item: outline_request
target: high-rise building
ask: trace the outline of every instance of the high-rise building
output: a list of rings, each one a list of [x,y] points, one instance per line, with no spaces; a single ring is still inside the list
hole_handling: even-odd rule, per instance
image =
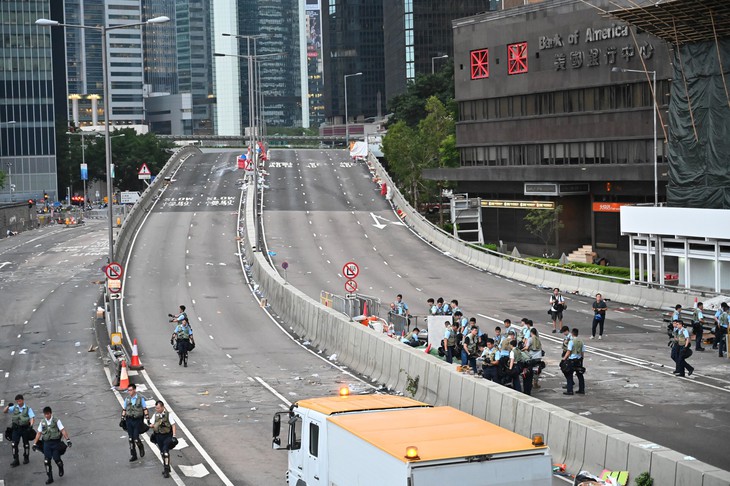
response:
[[[0,3],[0,36],[3,40],[0,50],[0,169],[8,174],[5,187],[0,190],[0,200],[4,201],[42,198],[44,193],[54,199],[59,195],[57,191],[53,69],[51,46],[51,29],[33,25],[36,18],[50,18],[50,6],[48,0],[5,0]]]
[[[322,17],[320,0],[306,0],[305,9],[306,61],[308,82],[309,126],[317,127],[325,121],[324,100],[324,64],[322,44]]]
[[[449,60],[443,56],[453,56],[453,39],[452,20],[495,9],[500,3],[496,0],[403,0],[390,3],[383,22],[385,69],[385,93],[387,100],[405,91],[408,82],[413,81],[418,74],[429,74]]]
[[[324,94],[325,116],[329,122],[339,124],[344,122],[345,109],[344,76],[362,71],[362,75],[348,79],[348,117],[352,120],[378,116],[384,114],[386,104],[385,93],[385,77],[383,31],[383,0],[323,0],[322,11],[323,52],[324,58]]]
[[[212,45],[214,53],[226,54],[226,57],[214,57],[213,84],[215,91],[215,127],[218,135],[242,135],[242,93],[239,68],[242,60],[234,56],[241,54],[238,49],[239,41],[234,37],[222,35],[225,34],[238,34],[238,16],[234,14],[237,10],[237,0],[211,0],[212,20]],[[243,110],[247,114],[248,110]]]

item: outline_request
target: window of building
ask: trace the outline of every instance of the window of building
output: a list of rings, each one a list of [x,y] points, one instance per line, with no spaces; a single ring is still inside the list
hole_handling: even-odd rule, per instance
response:
[[[471,80],[481,79],[489,78],[489,48],[474,50],[470,52]]]
[[[528,73],[527,48],[527,42],[523,42],[519,43],[511,44],[507,45],[508,57],[508,74],[511,75],[524,73]]]

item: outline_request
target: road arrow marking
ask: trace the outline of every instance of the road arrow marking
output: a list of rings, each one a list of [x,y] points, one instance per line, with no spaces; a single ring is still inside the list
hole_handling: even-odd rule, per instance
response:
[[[370,214],[373,219],[375,223],[373,226],[379,229],[382,229],[386,227],[386,224],[383,224],[379,222],[379,219],[385,219],[375,215],[371,212]],[[388,222],[387,220],[384,221]]]

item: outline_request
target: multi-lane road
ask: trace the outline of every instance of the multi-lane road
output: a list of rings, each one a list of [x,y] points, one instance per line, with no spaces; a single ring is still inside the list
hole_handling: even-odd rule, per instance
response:
[[[186,160],[149,213],[135,240],[125,270],[123,309],[125,339],[137,338],[145,371],[132,377],[147,398],[165,400],[180,419],[182,447],[173,454],[174,483],[181,484],[221,484],[254,485],[283,483],[287,455],[270,449],[271,416],[296,399],[333,393],[344,383],[366,392],[370,385],[285,334],[288,325],[272,319],[252,296],[243,273],[237,242],[240,194],[234,151],[196,155]],[[273,150],[264,201],[264,235],[278,269],[286,260],[288,282],[317,299],[321,290],[342,293],[341,264],[352,259],[361,265],[360,290],[388,302],[401,292],[415,314],[425,308],[426,297],[458,298],[465,312],[490,331],[499,320],[531,317],[544,332],[548,292],[472,269],[428,246],[402,225],[379,194],[364,164],[350,162],[343,151]],[[86,351],[95,341],[92,330],[106,248],[105,222],[91,222],[80,228],[51,227],[0,240],[0,395],[5,401],[22,392],[38,414],[46,403],[58,410],[75,443],[65,458],[69,480],[102,476],[112,485],[130,480],[158,481],[161,465],[154,455],[130,466],[125,435],[118,427],[119,397],[111,388],[99,353]],[[548,333],[549,374],[534,396],[728,469],[722,445],[730,420],[722,405],[730,391],[725,362],[712,355],[694,357],[698,377],[684,381],[671,376],[670,361],[656,312],[646,309],[619,309],[611,302],[606,339],[592,344],[587,363],[588,394],[584,397],[563,397],[556,365],[559,347]],[[181,304],[187,305],[197,343],[188,368],[180,368],[169,342],[173,327],[166,317]],[[590,322],[589,299],[571,295],[565,322],[587,331]],[[31,478],[43,479],[40,454],[29,465],[1,472],[0,477],[12,484]]]

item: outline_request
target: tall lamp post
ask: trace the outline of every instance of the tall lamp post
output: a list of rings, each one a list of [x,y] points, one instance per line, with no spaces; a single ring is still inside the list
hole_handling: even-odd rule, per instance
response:
[[[435,74],[435,66],[434,61],[438,59],[445,59],[449,57],[448,53],[447,55],[446,53],[445,55],[433,57],[431,58],[432,68],[432,75]]]
[[[80,29],[89,29],[101,32],[102,46],[102,63],[104,94],[103,102],[104,116],[105,151],[106,173],[106,177],[108,200],[108,240],[109,245],[108,258],[108,263],[114,262],[113,207],[112,201],[113,191],[113,184],[111,166],[111,143],[109,125],[110,110],[109,108],[111,92],[109,81],[107,44],[108,40],[107,33],[112,30],[169,22],[169,18],[165,16],[160,16],[149,19],[144,22],[106,26],[98,26],[71,24],[60,23],[60,22],[43,18],[36,20],[35,24],[40,26],[55,27],[66,27]]]
[[[652,75],[653,93],[653,154],[654,184],[654,205],[656,208],[659,204],[658,197],[658,158],[657,135],[657,115],[658,109],[656,83],[656,71],[646,70],[638,70],[615,67],[611,68],[613,72],[631,73],[650,74]]]
[[[346,137],[346,149],[350,150],[349,149],[349,128],[348,105],[348,100],[347,81],[347,77],[360,76],[364,73],[359,72],[358,73],[348,74],[344,75],[344,93],[345,115]]]
[[[7,161],[6,164],[8,168],[8,177],[9,181],[8,182],[10,194],[10,202],[13,202],[14,185],[12,183],[12,173],[13,161]],[[15,120],[4,122],[0,122],[0,127],[17,124]],[[0,142],[2,141],[0,138]]]

